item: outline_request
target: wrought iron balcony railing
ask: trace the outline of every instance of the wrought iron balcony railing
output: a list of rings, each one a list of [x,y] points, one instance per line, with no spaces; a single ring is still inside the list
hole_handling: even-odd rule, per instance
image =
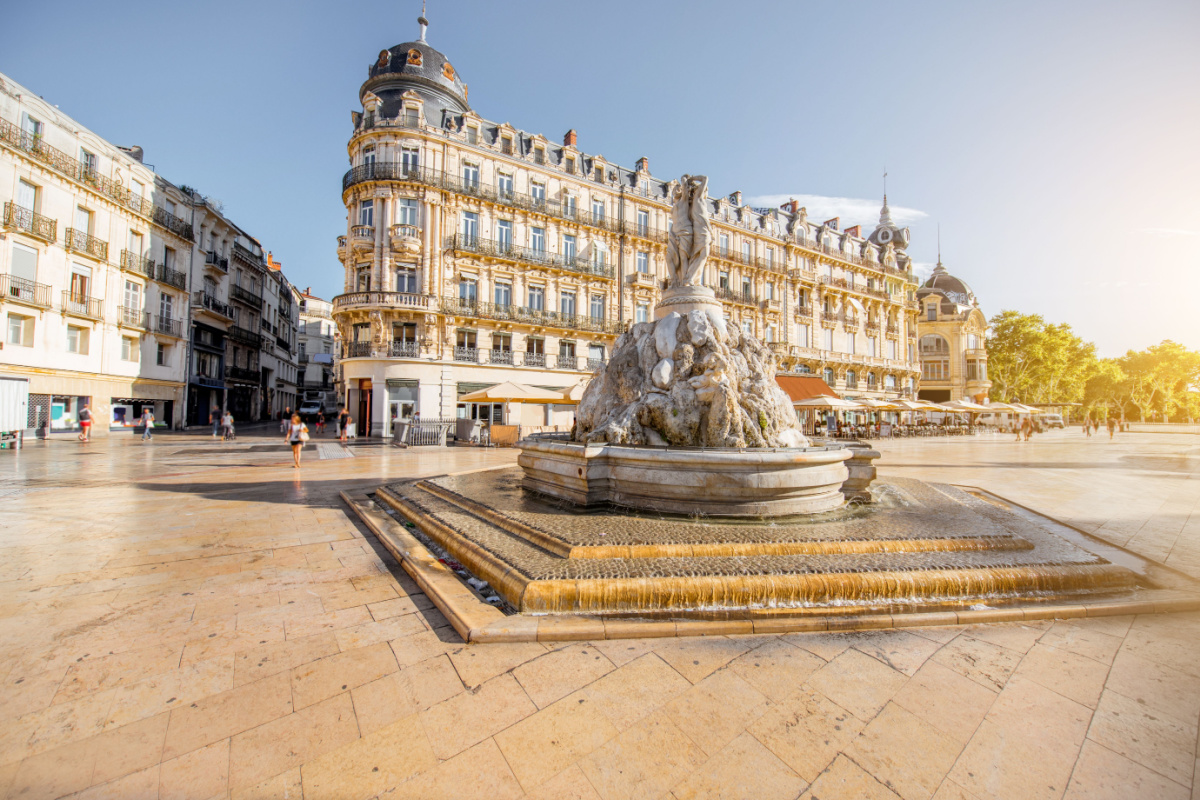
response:
[[[118,319],[120,324],[125,326],[146,329],[150,329],[150,321],[151,315],[144,310],[131,308],[121,305],[118,309]]]
[[[101,319],[102,313],[102,303],[100,299],[77,293],[65,289],[62,293],[62,309],[64,313],[95,320]]]
[[[753,291],[743,289],[739,291],[731,288],[718,286],[714,288],[715,295],[719,299],[747,305],[757,305],[758,301],[757,297]]]
[[[160,282],[174,287],[181,290],[186,290],[187,286],[187,277],[185,273],[169,268],[162,264],[157,264],[155,272],[154,279]]]
[[[230,286],[230,295],[231,299],[239,301],[259,309],[262,309],[263,300],[262,296],[257,294],[237,285]]]
[[[205,266],[214,268],[226,273],[228,272],[229,266],[228,259],[220,256],[216,251],[206,251],[205,256]]]
[[[612,266],[606,263],[598,263],[576,256],[567,256],[536,249],[515,246],[507,242],[455,234],[449,239],[448,248],[456,252],[465,252],[482,256],[545,267],[565,270],[581,274],[611,279],[614,273]]]
[[[150,322],[151,330],[156,333],[172,336],[178,338],[182,338],[182,321],[159,315],[154,315]]]
[[[117,182],[101,175],[93,168],[73,157],[46,144],[42,137],[32,134],[5,120],[0,120],[0,142],[22,151],[30,157],[56,170],[71,179],[90,188],[185,240],[194,242],[194,232],[191,224],[182,220]]]
[[[193,304],[198,307],[231,320],[233,319],[233,311],[230,305],[221,301],[207,292],[203,291],[196,291],[193,297]]]
[[[536,309],[519,306],[467,300],[451,296],[442,299],[441,308],[442,313],[468,317],[600,333],[614,335],[622,333],[627,325],[622,321]]]
[[[261,374],[258,369],[227,365],[225,368],[225,373],[226,379],[234,380],[244,382],[258,383],[261,379]]]
[[[152,259],[132,252],[126,249],[122,249],[120,257],[120,265],[122,269],[140,274],[151,279],[155,279],[156,273],[156,264]]]
[[[292,345],[291,341],[284,337],[276,334],[276,344],[282,349],[290,354],[291,353]]]
[[[233,340],[250,346],[256,348],[261,347],[262,340],[260,334],[251,330],[236,325],[232,325],[228,330],[228,337]]]
[[[48,242],[52,242],[56,240],[57,221],[38,214],[13,202],[9,201],[4,203],[4,225]]]
[[[400,342],[392,341],[389,347],[389,354],[391,357],[412,358],[417,358],[420,354],[420,348],[418,343],[414,342]]]
[[[372,354],[372,344],[369,342],[349,342],[344,345],[344,358],[370,357]]]
[[[47,309],[51,306],[51,286],[10,275],[0,275],[0,302],[7,300]]]
[[[102,261],[107,261],[108,251],[108,243],[100,240],[84,231],[73,228],[67,228],[65,232],[65,246],[67,250],[87,255]]]

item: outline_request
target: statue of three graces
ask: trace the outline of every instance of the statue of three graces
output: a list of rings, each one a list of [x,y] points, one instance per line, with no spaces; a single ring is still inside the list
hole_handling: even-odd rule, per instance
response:
[[[669,233],[666,254],[670,278],[669,288],[681,288],[703,285],[704,269],[712,237],[707,211],[707,177],[684,174],[672,191],[671,228]]]

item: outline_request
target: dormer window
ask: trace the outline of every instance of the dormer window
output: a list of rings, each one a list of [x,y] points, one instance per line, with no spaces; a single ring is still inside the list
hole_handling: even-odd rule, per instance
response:
[[[508,155],[513,155],[513,138],[506,136],[501,138],[501,153]]]
[[[535,163],[540,164],[545,164],[545,150],[541,147],[537,147],[534,151],[534,159]]]
[[[479,132],[479,127],[471,125],[467,127],[467,143],[473,145],[478,144]]]
[[[572,157],[567,157],[565,161],[565,171],[570,174],[574,174],[576,171],[576,160]]]
[[[602,166],[596,166],[594,169],[594,180],[598,182],[603,182],[604,178],[604,171]]]

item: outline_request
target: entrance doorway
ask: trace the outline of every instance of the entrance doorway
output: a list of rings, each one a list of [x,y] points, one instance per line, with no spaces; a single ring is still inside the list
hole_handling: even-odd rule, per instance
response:
[[[363,378],[359,383],[359,405],[357,421],[357,431],[359,436],[368,437],[372,434],[371,424],[372,402],[372,380]]]

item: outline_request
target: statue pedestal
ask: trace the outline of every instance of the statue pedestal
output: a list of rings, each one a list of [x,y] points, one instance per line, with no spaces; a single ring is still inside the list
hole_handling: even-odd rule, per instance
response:
[[[654,320],[659,320],[673,312],[686,316],[691,310],[699,310],[707,314],[712,324],[724,334],[726,330],[723,306],[716,298],[714,290],[708,287],[696,285],[697,286],[679,286],[666,289],[654,311]]]

